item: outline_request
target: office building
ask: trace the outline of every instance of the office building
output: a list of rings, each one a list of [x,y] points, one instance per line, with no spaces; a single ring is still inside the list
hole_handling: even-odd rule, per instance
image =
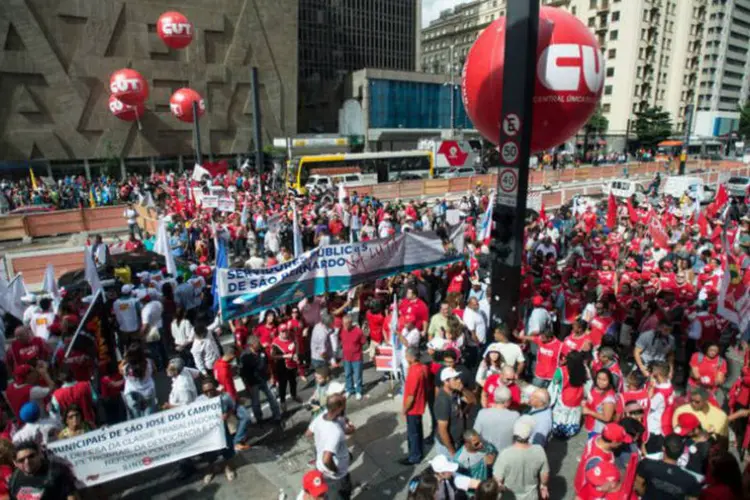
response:
[[[417,55],[419,51],[419,31],[421,23],[421,0],[299,0],[299,63],[298,132],[303,133],[338,132],[339,109],[343,103],[345,79],[350,72],[366,68],[408,71],[417,70]]]
[[[251,101],[250,65],[258,66],[262,88],[263,132],[266,139],[296,132],[297,72],[297,0],[217,0],[213,2],[185,1],[178,8],[194,24],[194,40],[183,50],[169,49],[155,33],[155,25],[161,13],[175,9],[176,3],[164,0],[130,0],[126,2],[80,0],[73,2],[0,2],[0,160],[26,160],[38,158],[82,163],[83,159],[109,159],[116,167],[121,159],[194,155],[192,125],[171,116],[169,98],[177,88],[192,87],[205,99],[206,111],[200,122],[203,154],[239,154],[252,150],[253,122]],[[140,125],[120,121],[111,114],[108,104],[110,72],[124,65],[137,70],[149,81],[150,93]],[[144,172],[151,171],[146,159]]]

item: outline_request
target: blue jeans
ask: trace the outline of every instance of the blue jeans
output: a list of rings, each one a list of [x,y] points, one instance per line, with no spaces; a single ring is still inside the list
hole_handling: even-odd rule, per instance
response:
[[[423,438],[422,415],[406,415],[407,431],[408,448],[409,452],[408,457],[409,462],[416,464],[421,463],[423,456]]]
[[[274,420],[281,420],[281,414],[279,405],[266,380],[263,382],[249,386],[248,390],[251,400],[252,410],[257,422],[262,421],[262,411],[260,401],[260,392],[264,393],[271,409]]]
[[[344,361],[345,376],[346,384],[346,392],[350,394],[362,394],[362,361]]]
[[[237,403],[236,410],[237,426],[233,441],[235,446],[247,440],[249,428],[250,422],[250,416],[245,407]]]

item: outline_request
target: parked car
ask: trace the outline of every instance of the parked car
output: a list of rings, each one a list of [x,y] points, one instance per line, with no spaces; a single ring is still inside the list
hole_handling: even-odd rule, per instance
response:
[[[725,184],[727,191],[730,196],[744,197],[748,194],[748,190],[750,187],[750,177],[744,176],[733,176],[728,179]]]
[[[473,167],[460,167],[458,168],[452,168],[441,177],[448,179],[452,178],[471,177],[473,176],[481,175],[477,168]]]
[[[682,197],[687,192],[689,197],[694,199],[698,194],[702,189],[702,198],[701,203],[705,204],[711,202],[715,197],[716,193],[715,189],[706,185],[703,178],[695,176],[689,176],[669,176],[666,180],[661,190],[662,194],[671,196],[678,199]]]
[[[639,203],[642,203],[646,201],[646,190],[640,182],[634,180],[621,178],[603,182],[602,191],[604,196],[608,197],[611,192],[615,198],[628,199],[635,196],[635,200]]]

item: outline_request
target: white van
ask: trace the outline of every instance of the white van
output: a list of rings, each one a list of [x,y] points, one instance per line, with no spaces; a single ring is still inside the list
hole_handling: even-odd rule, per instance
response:
[[[646,201],[646,190],[640,182],[634,180],[621,178],[603,182],[602,191],[605,197],[608,197],[611,192],[615,198],[628,199],[635,195],[635,200],[639,203]]]
[[[707,186],[701,177],[687,176],[669,176],[666,180],[661,191],[663,195],[669,195],[675,198],[680,199],[687,192],[689,197],[693,199],[702,191],[702,203],[710,203],[714,198],[716,193],[714,188]]]

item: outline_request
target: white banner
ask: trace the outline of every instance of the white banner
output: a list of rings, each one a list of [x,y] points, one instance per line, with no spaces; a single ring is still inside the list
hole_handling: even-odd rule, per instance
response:
[[[203,208],[217,208],[219,203],[219,197],[212,195],[203,195],[200,201],[202,204]]]
[[[234,198],[218,198],[218,202],[217,206],[219,211],[224,212],[234,212],[236,207]]]
[[[310,250],[287,262],[265,269],[218,269],[218,286],[223,320],[229,320],[257,313],[271,307],[276,307],[328,292],[346,291],[360,284],[401,273],[431,267],[441,267],[463,259],[463,240],[464,224],[452,229],[449,239],[452,244],[448,245],[434,232],[422,232],[406,233],[393,238],[352,244],[331,245]]]
[[[220,398],[209,399],[205,399],[185,406],[163,411],[153,415],[132,420],[110,427],[101,428],[72,438],[47,444],[49,452],[69,465],[77,479],[87,486],[103,483],[207,452],[223,449],[227,445]]]

